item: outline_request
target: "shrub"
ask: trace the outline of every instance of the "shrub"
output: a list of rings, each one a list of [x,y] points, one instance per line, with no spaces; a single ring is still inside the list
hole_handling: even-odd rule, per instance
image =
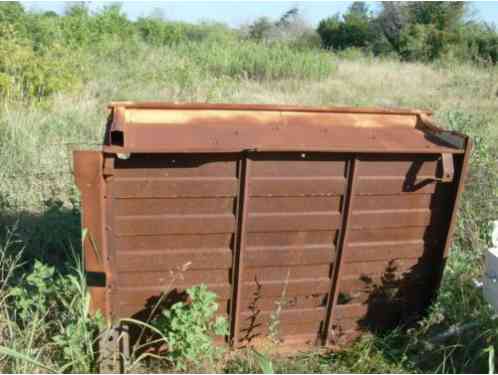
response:
[[[268,17],[261,17],[248,26],[248,37],[257,41],[261,41],[268,38],[269,35],[274,27],[274,25]]]
[[[320,47],[321,43],[320,37],[318,33],[313,30],[305,31],[299,35],[293,40],[290,42],[290,46],[294,48],[301,49],[317,49]]]
[[[23,6],[18,2],[0,2],[0,25],[4,27],[8,25],[17,33],[23,37],[27,37],[27,27],[29,24],[27,21],[27,14],[24,10]],[[3,37],[3,30],[1,34]]]
[[[342,17],[338,15],[322,20],[319,24],[317,31],[321,38],[323,47],[341,50],[353,47],[366,48],[370,47],[377,37],[373,23],[373,19],[367,6],[361,2],[354,2]]]
[[[229,28],[225,24],[216,22],[202,22],[198,24],[192,24],[184,23],[182,24],[186,39],[190,41],[202,42],[205,41],[213,43],[222,43],[238,41],[238,34],[234,30]]]
[[[103,326],[103,320],[100,314],[91,317],[89,309],[90,299],[81,262],[75,258],[77,265],[71,269],[72,274],[66,275],[59,274],[54,268],[38,261],[34,262],[33,269],[18,278],[17,285],[9,290],[7,306],[13,307],[13,318],[10,331],[14,332],[9,343],[9,350],[0,346],[0,351],[9,356],[10,372],[19,372],[15,361],[30,363],[36,367],[50,369],[49,364],[39,364],[37,359],[49,348],[55,351],[58,362],[63,364],[61,369],[54,369],[50,371],[65,372],[70,369],[75,372],[86,373],[95,370],[96,359],[94,350],[96,334]],[[30,368],[22,367],[23,372],[33,372]]]
[[[498,32],[495,26],[484,24],[475,23],[473,24],[466,25],[462,31],[462,48],[465,52],[465,56],[461,56],[462,60],[471,57],[477,62],[486,63],[491,63],[496,64],[498,61]]]
[[[205,285],[190,287],[187,291],[190,299],[189,303],[179,302],[174,305],[168,310],[163,310],[161,316],[155,319],[151,324],[164,334],[168,347],[167,357],[178,369],[185,370],[190,366],[198,367],[207,363],[212,366],[221,351],[213,345],[213,336],[224,336],[228,334],[228,324],[225,318],[221,317],[215,318],[215,314],[218,309],[215,293],[209,292]]]
[[[70,53],[66,48],[59,44],[54,44],[48,49],[41,51],[35,51],[30,41],[18,37],[15,31],[7,25],[0,30],[4,37],[0,41],[0,92],[5,99],[25,99],[29,100],[43,98],[61,90],[73,87],[79,82],[79,71],[80,66],[75,55]]]
[[[134,32],[132,24],[127,17],[122,11],[120,4],[113,4],[102,7],[104,8],[94,17],[95,31],[100,38],[110,35],[116,36],[122,39],[128,39]]]
[[[248,39],[260,42],[272,43],[274,42],[287,43],[292,47],[301,49],[312,48],[316,48],[320,46],[320,37],[307,23],[300,13],[299,8],[293,6],[281,16],[278,21],[274,22],[267,17],[261,17],[257,19],[251,24],[247,26],[246,30],[242,29],[243,33]]]
[[[185,34],[182,25],[179,23],[168,22],[155,18],[141,18],[136,22],[136,26],[140,35],[146,42],[156,46],[174,44],[178,43],[185,38]]]

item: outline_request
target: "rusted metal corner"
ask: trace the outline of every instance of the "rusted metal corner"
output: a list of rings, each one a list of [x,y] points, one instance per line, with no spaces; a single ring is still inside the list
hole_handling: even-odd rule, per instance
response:
[[[121,105],[108,106],[110,112],[107,121],[104,139],[104,145],[111,145],[124,146],[125,127],[126,117],[126,108]]]
[[[417,126],[421,128],[425,131],[444,144],[458,149],[464,149],[467,136],[461,133],[455,131],[451,131],[445,130],[437,126],[430,116],[423,113],[419,113]]]

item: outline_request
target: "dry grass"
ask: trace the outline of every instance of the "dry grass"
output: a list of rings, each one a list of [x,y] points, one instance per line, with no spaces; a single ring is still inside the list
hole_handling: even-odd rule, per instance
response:
[[[496,68],[481,69],[471,65],[440,66],[365,58],[356,61],[344,60],[329,56],[337,68],[328,77],[320,80],[287,79],[263,81],[197,74],[194,70],[190,75],[182,76],[174,71],[165,73],[162,68],[167,64],[180,64],[185,59],[171,54],[171,50],[155,50],[144,49],[143,56],[138,56],[118,69],[112,62],[97,65],[94,77],[78,94],[58,94],[42,106],[6,106],[0,115],[0,139],[3,145],[0,151],[0,176],[8,179],[0,189],[0,196],[7,197],[8,202],[15,198],[16,206],[26,208],[43,208],[43,200],[51,196],[69,198],[74,194],[71,185],[71,177],[56,174],[71,171],[71,151],[79,145],[84,148],[101,142],[106,113],[105,106],[110,100],[160,100],[176,102],[215,102],[278,103],[305,105],[371,106],[392,107],[414,107],[434,110],[437,117],[444,120],[444,114],[455,110],[491,116],[495,111],[497,100],[498,75]],[[44,179],[24,178],[20,176],[47,173],[52,174]],[[9,183],[10,177],[19,180]]]
[[[429,65],[360,57],[354,61],[329,54],[325,58],[333,68],[326,77],[309,79],[286,78],[262,80],[250,79],[244,74],[236,75],[217,74],[204,70],[198,63],[199,55],[192,57],[169,48],[155,48],[143,46],[133,51],[115,48],[90,58],[92,77],[79,92],[68,94],[61,93],[40,104],[11,103],[2,107],[0,120],[0,224],[20,220],[18,235],[27,255],[52,263],[65,256],[71,247],[79,248],[79,225],[78,194],[73,184],[71,152],[73,148],[90,148],[101,142],[106,115],[105,105],[112,100],[161,100],[175,102],[278,103],[304,105],[411,107],[431,109],[442,125],[471,134],[477,143],[473,157],[471,175],[466,193],[456,241],[440,297],[430,316],[413,335],[395,333],[387,337],[366,339],[347,352],[325,356],[313,353],[290,359],[274,359],[274,367],[279,371],[317,372],[368,371],[427,371],[450,372],[486,370],[487,358],[483,349],[498,342],[498,330],[489,321],[489,311],[471,285],[473,277],[479,276],[481,252],[486,244],[486,220],[498,217],[496,206],[497,190],[498,105],[498,71],[496,67],[478,67],[470,65]],[[416,342],[433,328],[467,319],[479,319],[482,336],[466,348],[461,341],[437,348],[433,353],[422,353]],[[258,362],[249,354],[232,359],[226,366],[227,371],[260,371]],[[63,363],[52,342],[39,342],[42,358],[54,368],[61,368]],[[25,338],[14,339],[10,346],[18,348]],[[58,313],[78,316],[79,312],[67,310]],[[25,368],[9,362],[10,370]],[[0,342],[4,325],[0,320]]]

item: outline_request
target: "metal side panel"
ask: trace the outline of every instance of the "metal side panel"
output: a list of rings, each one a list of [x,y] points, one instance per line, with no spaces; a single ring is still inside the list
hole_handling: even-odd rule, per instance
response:
[[[315,344],[324,323],[330,288],[330,270],[335,258],[335,246],[338,230],[341,224],[341,204],[346,184],[346,158],[342,155],[311,153],[268,153],[252,152],[246,157],[243,187],[243,203],[240,215],[240,232],[236,273],[237,296],[233,316],[233,342],[235,346],[248,345],[270,336],[272,340]]]
[[[332,344],[365,331],[382,329],[416,318],[425,311],[438,287],[455,221],[455,214],[466,172],[469,148],[466,154],[455,156],[455,176],[452,182],[440,180],[442,164],[440,155],[416,154],[389,155],[285,152],[245,152],[241,154],[133,154],[126,160],[98,152],[76,152],[74,156],[76,180],[82,196],[85,264],[89,276],[101,276],[100,285],[91,285],[93,311],[100,309],[112,322],[127,316],[146,320],[156,304],[163,308],[185,298],[185,289],[203,283],[218,295],[219,314],[231,320],[230,341],[237,347],[268,337],[285,342]]]
[[[151,314],[187,298],[185,290],[195,285],[204,284],[218,296],[218,314],[228,318],[233,294],[231,278],[236,229],[236,208],[238,204],[239,168],[239,154],[224,155],[202,154],[179,155],[175,154],[132,154],[128,160],[115,159],[104,169],[107,176],[107,213],[110,262],[113,272],[111,305],[113,319],[132,317],[145,320],[149,319]]]
[[[365,331],[381,331],[418,319],[426,310],[436,292],[447,254],[447,242],[451,234],[458,196],[462,182],[460,176],[465,173],[460,155],[455,160],[456,177],[450,183],[439,180],[442,161],[438,155],[361,155],[358,161],[356,183],[353,192],[349,224],[346,239],[342,245],[342,254],[337,287],[334,295],[338,303],[332,307],[329,343],[340,343]]]
[[[111,310],[108,287],[111,271],[108,261],[107,237],[105,231],[106,224],[105,211],[105,183],[103,174],[104,160],[103,154],[98,151],[75,151],[73,156],[74,162],[75,180],[81,194],[81,204],[82,210],[81,223],[83,239],[83,254],[89,289],[91,296],[91,312],[95,313],[99,310],[108,318]]]

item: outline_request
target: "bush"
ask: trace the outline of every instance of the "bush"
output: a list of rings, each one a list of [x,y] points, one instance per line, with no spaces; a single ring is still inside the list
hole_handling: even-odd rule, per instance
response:
[[[320,38],[316,31],[312,29],[301,15],[298,7],[293,7],[287,11],[275,22],[271,21],[268,17],[261,17],[248,26],[245,33],[248,39],[260,42],[271,43],[275,42],[286,43],[295,48],[303,49],[310,48],[316,48],[320,46]]]
[[[362,48],[369,48],[377,38],[373,22],[373,19],[367,6],[361,2],[354,2],[342,18],[338,15],[322,20],[319,24],[317,31],[321,38],[323,47],[340,50],[353,47]]]
[[[168,347],[167,357],[178,369],[185,370],[192,365],[197,367],[205,365],[207,361],[211,367],[221,351],[213,346],[213,336],[224,336],[228,334],[228,324],[225,318],[221,317],[215,318],[215,314],[218,309],[215,293],[209,292],[205,285],[190,287],[187,291],[190,299],[189,303],[177,302],[171,309],[162,311],[162,315],[151,323],[159,330],[164,333]]]
[[[268,17],[261,17],[248,26],[248,34],[249,38],[257,41],[261,41],[268,38],[274,27],[274,25]]]
[[[134,32],[133,26],[132,22],[128,20],[127,16],[123,13],[120,4],[111,4],[113,5],[104,6],[102,10],[94,17],[93,22],[95,26],[95,30],[99,38],[105,37],[107,35],[112,35],[124,40],[130,38]]]
[[[141,18],[136,22],[136,26],[140,35],[146,42],[156,46],[174,44],[178,43],[184,39],[185,35],[183,27],[180,23],[167,22],[154,18]]]
[[[42,51],[35,51],[29,40],[19,38],[14,30],[7,25],[0,30],[4,37],[0,41],[0,92],[5,99],[25,99],[30,100],[43,98],[61,90],[73,87],[79,82],[79,65],[74,54],[70,53],[66,48],[59,44],[54,44],[49,48]]]
[[[223,43],[231,41],[238,41],[238,37],[237,33],[233,30],[229,28],[224,24],[216,22],[203,22],[196,24],[182,23],[183,28],[185,35],[185,39],[189,41],[193,41],[200,42],[207,41],[213,43]]]
[[[291,47],[299,49],[318,49],[321,45],[321,40],[319,34],[313,30],[309,30],[311,31],[306,31],[301,34],[289,43]]]
[[[495,26],[484,24],[469,24],[462,30],[462,44],[467,54],[463,57],[468,59],[469,55],[476,61],[482,63],[491,63],[496,64],[498,61],[498,32]]]
[[[35,260],[32,272],[23,275],[17,281],[16,286],[10,289],[7,306],[13,307],[12,319],[11,334],[9,348],[14,348],[5,352],[5,348],[0,346],[0,353],[8,354],[9,358],[2,365],[10,366],[8,372],[34,372],[33,369],[23,367],[21,371],[16,367],[18,358],[30,358],[29,364],[56,372],[67,372],[68,368],[75,372],[84,373],[95,371],[96,355],[94,351],[96,336],[99,330],[103,328],[103,320],[100,314],[89,316],[90,297],[85,280],[85,275],[81,263],[75,259],[78,263],[70,275],[61,275],[54,268]],[[52,369],[47,362],[38,364],[36,359],[41,357],[43,353],[55,349],[59,362],[64,364],[61,369]]]

